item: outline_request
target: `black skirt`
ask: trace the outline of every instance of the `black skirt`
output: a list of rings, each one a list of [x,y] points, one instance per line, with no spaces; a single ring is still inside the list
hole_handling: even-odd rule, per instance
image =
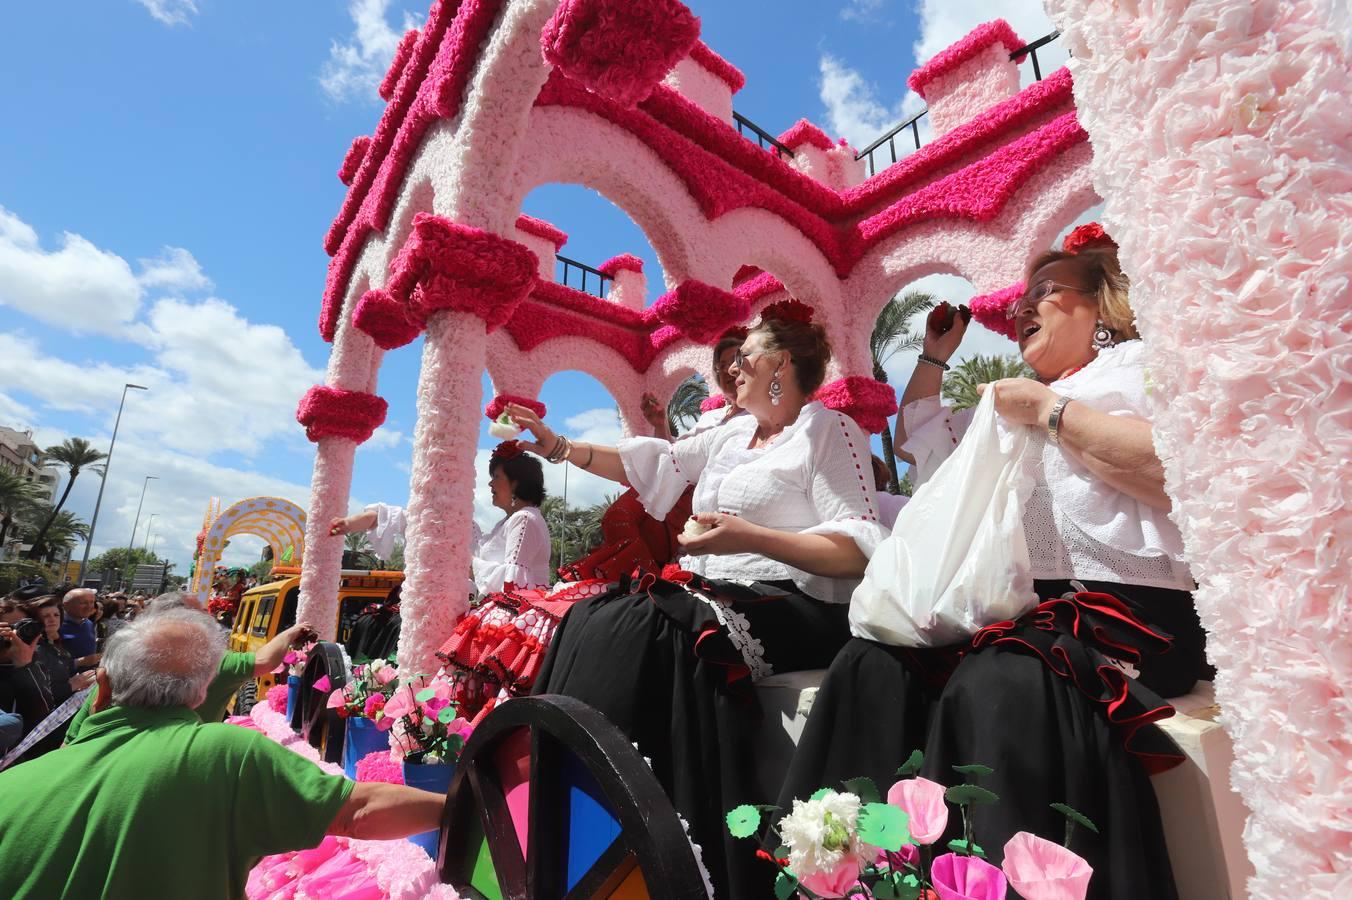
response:
[[[1060,843],[1065,821],[1049,804],[1066,803],[1095,821],[1100,835],[1078,827],[1071,847],[1095,868],[1089,898],[1172,898],[1177,896],[1149,773],[1180,760],[1176,747],[1152,723],[1173,713],[1151,686],[1177,694],[1188,691],[1205,669],[1203,635],[1187,592],[1090,583],[1088,590],[1112,594],[1107,600],[1088,593],[1078,602],[1054,600],[1071,587],[1065,582],[1038,582],[1035,586],[1045,603],[1019,620],[984,629],[966,646],[914,651],[853,638],[833,662],[815,700],[779,802],[782,808],[824,786],[837,787],[842,779],[867,774],[885,791],[911,750],[925,750],[924,777],[951,786],[964,780],[951,767],[980,762],[996,771],[977,782],[1001,797],[997,805],[973,807],[974,837],[993,862],[999,863],[1005,842],[1020,830]],[[1134,658],[1141,678],[1130,679],[1108,656]],[[960,835],[960,818],[954,814],[942,844]],[[1163,619],[1179,632],[1172,639],[1160,629],[1144,626]]]
[[[679,576],[676,582],[648,576],[610,593],[576,603],[559,624],[535,687],[535,693],[567,694],[598,709],[638,745],[701,849],[718,897],[773,896],[774,869],[755,858],[752,844],[731,838],[723,822],[728,810],[742,803],[769,803],[773,798],[756,796],[752,734],[762,719],[751,676],[825,667],[848,638],[847,605],[822,603],[804,595],[788,582],[746,585]],[[722,600],[722,622],[711,605],[691,591]]]

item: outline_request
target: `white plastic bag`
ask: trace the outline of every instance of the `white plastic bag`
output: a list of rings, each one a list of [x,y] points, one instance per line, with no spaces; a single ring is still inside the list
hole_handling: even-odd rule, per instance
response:
[[[986,625],[1018,617],[1036,604],[1022,514],[1033,483],[1022,458],[1029,444],[1030,428],[1003,423],[994,411],[992,391],[985,392],[963,441],[899,513],[890,537],[878,547],[852,597],[849,618],[853,635],[895,646],[941,646],[961,642]]]

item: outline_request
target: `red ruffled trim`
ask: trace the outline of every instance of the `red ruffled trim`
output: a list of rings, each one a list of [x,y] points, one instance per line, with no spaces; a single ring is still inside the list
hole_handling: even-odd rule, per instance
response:
[[[1185,757],[1163,733],[1146,727],[1174,715],[1174,708],[1109,661],[1109,657],[1137,663],[1144,653],[1157,654],[1169,649],[1173,639],[1141,622],[1122,601],[1108,594],[1084,592],[1067,597],[1047,600],[1017,621],[998,622],[977,632],[970,643],[975,650],[990,645],[1017,645],[1035,653],[1054,674],[1073,683],[1083,694],[1103,706],[1110,723],[1120,729],[1126,749],[1137,757],[1152,775],[1184,762]]]

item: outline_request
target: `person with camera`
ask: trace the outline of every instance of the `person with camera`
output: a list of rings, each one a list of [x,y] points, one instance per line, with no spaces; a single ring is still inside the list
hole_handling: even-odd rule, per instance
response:
[[[93,670],[78,672],[75,660],[61,638],[60,629],[63,619],[61,602],[54,596],[49,595],[29,601],[22,606],[27,617],[39,621],[43,626],[43,634],[35,648],[34,660],[46,671],[54,705],[59,705],[73,694],[91,685],[94,680]]]
[[[55,707],[49,679],[43,667],[34,661],[35,646],[43,632],[42,623],[32,618],[25,618],[11,624],[0,624],[0,711],[20,716],[22,720],[20,739],[42,722]],[[56,732],[39,741],[20,758],[20,762],[35,758],[60,746],[63,734]]]

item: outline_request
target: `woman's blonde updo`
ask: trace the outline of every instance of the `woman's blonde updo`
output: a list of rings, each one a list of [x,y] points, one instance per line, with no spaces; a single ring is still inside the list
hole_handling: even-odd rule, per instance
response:
[[[1119,341],[1140,338],[1135,323],[1135,315],[1129,300],[1129,279],[1121,270],[1116,248],[1110,245],[1099,244],[1082,248],[1078,252],[1048,251],[1038,256],[1028,268],[1026,280],[1030,281],[1036,272],[1045,266],[1062,261],[1073,261],[1086,282],[1084,286],[1092,291],[1101,319]]]
[[[832,349],[824,328],[820,325],[810,321],[811,309],[795,301],[786,301],[766,308],[759,323],[749,331],[751,335],[760,335],[766,352],[785,352],[789,357],[797,384],[805,397],[810,397],[824,382],[826,370],[832,356]]]

